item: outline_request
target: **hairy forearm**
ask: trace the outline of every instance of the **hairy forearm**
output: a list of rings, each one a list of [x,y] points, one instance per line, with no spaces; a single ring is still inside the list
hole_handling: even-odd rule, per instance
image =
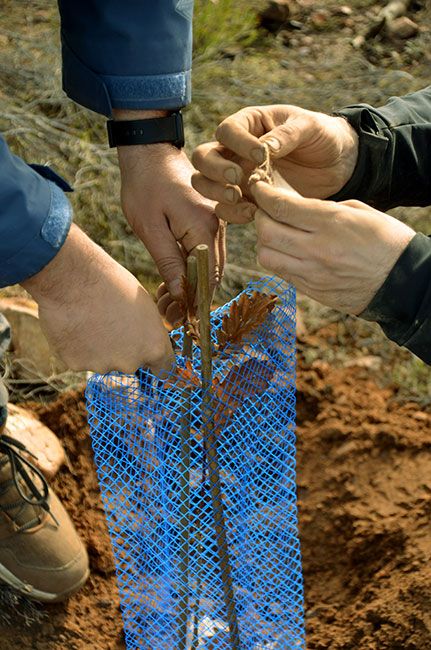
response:
[[[22,282],[22,286],[32,295],[36,302],[49,300],[53,305],[57,303],[61,304],[65,301],[71,303],[92,280],[92,272],[97,273],[96,262],[94,254],[95,250],[101,254],[97,256],[97,265],[101,264],[106,254],[89,239],[76,225],[72,224],[69,234],[64,244],[58,253],[49,264],[36,274]],[[65,283],[68,287],[67,299],[65,293]]]

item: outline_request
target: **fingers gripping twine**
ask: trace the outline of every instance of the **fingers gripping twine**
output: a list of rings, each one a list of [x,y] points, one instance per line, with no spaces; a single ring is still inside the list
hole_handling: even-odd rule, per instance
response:
[[[265,155],[264,160],[253,172],[250,176],[249,181],[249,186],[257,182],[262,181],[266,182],[271,185],[274,183],[272,165],[270,155],[270,150],[269,146],[264,142],[263,144],[265,151]]]

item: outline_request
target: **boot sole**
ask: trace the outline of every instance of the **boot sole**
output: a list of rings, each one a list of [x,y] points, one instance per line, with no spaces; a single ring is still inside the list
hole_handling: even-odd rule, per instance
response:
[[[34,600],[43,603],[55,603],[63,601],[78,591],[86,582],[90,574],[90,570],[88,569],[82,578],[77,583],[67,590],[59,594],[55,594],[41,591],[20,580],[1,564],[0,565],[0,581],[12,588],[30,600]]]

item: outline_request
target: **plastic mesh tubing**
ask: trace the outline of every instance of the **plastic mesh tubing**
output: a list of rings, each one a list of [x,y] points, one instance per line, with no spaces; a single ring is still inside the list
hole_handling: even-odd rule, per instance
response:
[[[237,650],[282,650],[305,649],[301,560],[297,526],[295,455],[295,298],[294,289],[270,277],[250,284],[246,290],[277,294],[279,299],[274,310],[240,349],[232,347],[214,359],[214,377],[221,387],[212,398],[224,520],[229,555],[224,560],[230,568],[235,597],[234,608],[239,634],[239,646],[232,643],[210,489],[211,472],[202,439],[201,389],[195,385],[192,390],[160,382],[143,369],[134,376],[121,374],[95,375],[89,381],[86,394],[94,453],[114,552],[128,650]],[[189,447],[185,465],[182,431],[185,412],[191,421]],[[212,313],[213,336],[229,304]],[[195,345],[193,366],[198,376],[200,369],[199,349]],[[181,350],[182,332],[176,330],[171,336]],[[184,365],[184,359],[179,355],[177,364]]]

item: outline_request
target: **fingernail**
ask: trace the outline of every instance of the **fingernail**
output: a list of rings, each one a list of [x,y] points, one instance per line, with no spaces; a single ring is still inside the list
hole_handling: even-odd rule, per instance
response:
[[[228,168],[224,173],[224,177],[231,183],[236,184],[238,183],[238,179],[237,172],[234,168]]]
[[[262,148],[256,148],[251,151],[251,155],[254,161],[255,160],[259,164],[263,163],[265,156],[264,149]]]
[[[273,152],[278,152],[281,148],[281,144],[279,140],[271,137],[263,141],[267,144]]]
[[[228,201],[233,203],[235,199],[236,193],[234,189],[232,188],[226,188],[224,192],[224,196],[226,199]]]

